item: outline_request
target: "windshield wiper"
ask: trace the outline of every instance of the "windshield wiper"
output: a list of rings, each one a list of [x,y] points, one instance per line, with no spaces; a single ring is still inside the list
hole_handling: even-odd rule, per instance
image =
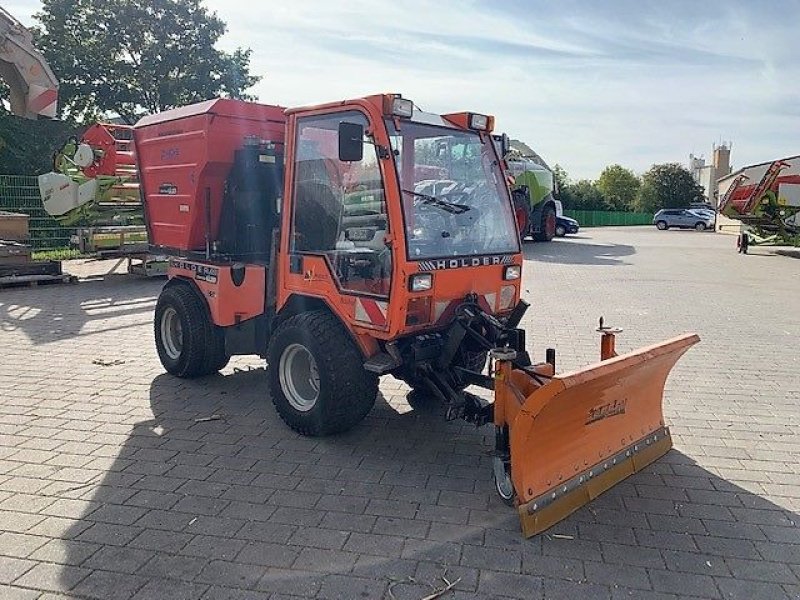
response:
[[[452,214],[462,214],[470,210],[470,206],[447,201],[430,195],[420,193],[410,190],[402,189],[403,192],[410,194],[421,199],[424,203],[439,207],[443,210]]]

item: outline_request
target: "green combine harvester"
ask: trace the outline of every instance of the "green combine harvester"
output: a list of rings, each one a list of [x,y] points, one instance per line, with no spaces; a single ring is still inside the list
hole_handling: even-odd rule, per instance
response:
[[[494,136],[498,149],[504,158],[508,172],[513,178],[511,189],[514,206],[521,239],[531,238],[535,241],[549,242],[556,236],[558,204],[554,196],[556,192],[555,178],[553,172],[541,157],[527,145],[517,140],[510,140],[504,135]]]

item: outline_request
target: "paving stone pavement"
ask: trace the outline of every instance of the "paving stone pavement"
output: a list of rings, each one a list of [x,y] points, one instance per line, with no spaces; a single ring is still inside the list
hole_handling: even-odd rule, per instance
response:
[[[665,411],[677,445],[664,459],[616,487],[545,534],[523,540],[514,511],[495,498],[490,472],[492,431],[443,421],[434,409],[411,410],[403,384],[385,377],[376,407],[361,426],[344,435],[326,439],[303,439],[282,425],[270,404],[261,363],[255,358],[237,359],[219,376],[184,382],[163,374],[153,347],[150,318],[161,283],[116,274],[68,285],[0,291],[0,598],[202,599],[355,598],[421,599],[448,581],[458,581],[448,598],[710,598],[746,600],[800,598],[800,434],[800,261],[757,249],[749,256],[736,255],[733,238],[693,232],[658,232],[647,227],[587,230],[572,239],[526,246],[524,296],[534,305],[524,323],[537,358],[551,345],[559,349],[560,370],[584,365],[597,357],[596,319],[625,328],[617,348],[629,349],[693,330],[704,340],[683,358],[667,383]],[[107,267],[106,262],[68,265],[82,275]]]

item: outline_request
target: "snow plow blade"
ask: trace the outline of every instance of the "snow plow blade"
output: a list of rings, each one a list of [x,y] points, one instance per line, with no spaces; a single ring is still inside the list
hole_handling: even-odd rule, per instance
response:
[[[579,370],[558,375],[515,368],[510,362],[498,361],[495,389],[500,406],[495,401],[495,423],[500,426],[507,425],[510,450],[510,472],[524,535],[528,537],[546,530],[630,475],[642,469],[665,454],[672,446],[670,434],[664,422],[662,407],[665,382],[677,359],[700,339],[697,335],[689,334],[620,356],[615,356]]]

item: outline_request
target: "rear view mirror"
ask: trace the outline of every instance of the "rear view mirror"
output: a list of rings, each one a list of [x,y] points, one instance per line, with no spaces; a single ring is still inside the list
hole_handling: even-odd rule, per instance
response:
[[[360,162],[363,158],[363,148],[364,126],[357,123],[340,122],[338,133],[338,148],[339,160],[342,162]]]

